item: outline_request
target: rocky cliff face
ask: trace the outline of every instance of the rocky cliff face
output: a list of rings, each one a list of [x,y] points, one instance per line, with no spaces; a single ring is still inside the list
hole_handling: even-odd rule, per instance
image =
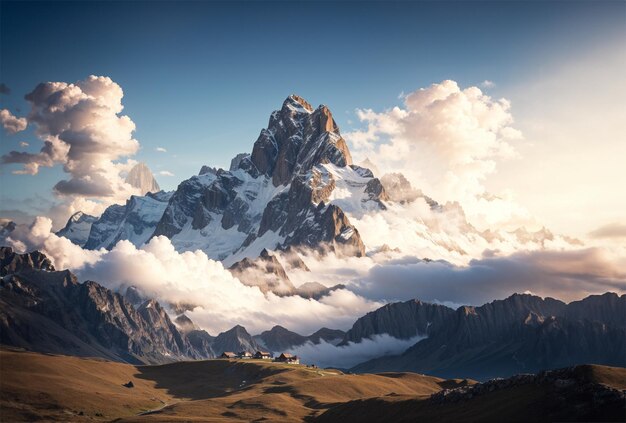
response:
[[[364,254],[364,246],[357,229],[351,223],[340,205],[333,203],[342,201],[333,192],[337,186],[349,186],[348,195],[351,201],[364,209],[383,208],[387,198],[380,182],[366,169],[354,166],[345,141],[342,137],[329,109],[325,105],[315,109],[300,97],[293,95],[285,100],[281,109],[272,113],[267,129],[262,130],[250,154],[239,154],[233,159],[229,171],[219,170],[192,177],[179,185],[153,234],[168,236],[179,250],[203,249],[211,258],[223,260],[229,266],[247,257],[258,257],[263,249],[273,250],[301,246],[359,256]]]
[[[92,222],[89,235],[83,247],[89,249],[98,249],[103,248],[110,249],[121,240],[128,240],[137,246],[144,244],[149,239],[161,218],[172,193],[161,192],[149,193],[144,196],[133,196],[123,205],[113,205],[107,208],[101,216]]]
[[[0,247],[0,276],[3,276],[24,271],[37,270],[54,271],[55,269],[50,260],[42,253],[38,251],[34,251],[29,253],[21,254],[14,252],[12,248],[8,247]]]
[[[620,328],[626,328],[626,295],[619,296],[614,293],[606,293],[602,295],[593,295],[582,300],[573,302],[568,305],[563,314],[567,319],[576,320],[587,319]]]
[[[122,296],[107,289],[92,280],[81,284],[70,271],[55,271],[46,257],[42,253],[16,254],[7,248],[0,249],[2,278],[0,282],[0,343],[37,351],[84,356],[96,356],[135,363],[158,363],[180,359],[208,358],[212,356],[210,351],[194,347],[187,337],[179,332],[157,301],[150,300],[136,308]]]
[[[97,221],[97,218],[79,211],[72,215],[69,219],[65,227],[56,233],[56,235],[64,237],[76,244],[82,247],[88,240],[91,229],[93,223]]]
[[[544,369],[591,362],[600,364],[626,366],[626,331],[621,323],[614,323],[614,314],[599,312],[603,308],[616,311],[625,309],[626,295],[620,297],[611,293],[601,296],[593,296],[569,305],[554,299],[519,294],[478,307],[461,307],[447,316],[437,328],[433,327],[428,338],[417,343],[399,356],[383,357],[356,366],[354,371],[413,371],[445,376],[467,377],[483,379],[523,372],[535,372]]]
[[[138,163],[130,170],[125,180],[128,183],[134,187],[139,188],[142,196],[148,193],[155,193],[160,191],[160,188],[151,171],[144,163]]]
[[[388,304],[358,319],[354,324],[351,329],[346,332],[341,345],[345,345],[349,342],[357,343],[366,338],[381,334],[388,334],[399,339],[407,339],[417,336],[427,336],[433,331],[440,330],[445,321],[455,312],[451,309],[441,305],[425,303],[418,300],[411,300],[405,302]]]

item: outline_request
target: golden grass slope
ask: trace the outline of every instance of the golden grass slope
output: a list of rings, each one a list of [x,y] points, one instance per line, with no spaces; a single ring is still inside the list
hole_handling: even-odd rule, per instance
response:
[[[356,399],[400,395],[424,398],[444,387],[452,387],[467,382],[451,381],[409,373],[392,373],[376,375],[348,375],[336,370],[315,369],[300,365],[289,365],[257,360],[212,360],[185,362],[156,366],[138,366],[101,360],[43,354],[4,349],[0,353],[0,420],[5,421],[31,421],[35,420],[60,421],[253,421],[299,421],[319,415],[332,406]],[[134,388],[126,388],[122,384],[133,381]]]
[[[428,400],[430,395],[441,390],[476,383],[468,380],[446,380],[412,373],[344,374],[338,370],[309,368],[303,365],[290,365],[257,360],[213,360],[182,362],[156,366],[138,366],[96,359],[50,355],[0,348],[0,421],[58,421],[175,422],[179,421],[244,422],[260,421],[289,422],[304,421],[339,422],[480,421],[576,421],[580,415],[575,413],[575,403],[564,402],[559,393],[549,386],[539,385],[517,386],[476,397],[468,401],[450,404],[436,404]],[[609,385],[617,389],[626,389],[626,369],[588,365],[576,367],[577,379]],[[587,420],[626,421],[626,410],[609,408]],[[134,387],[128,388],[122,384],[133,381]]]

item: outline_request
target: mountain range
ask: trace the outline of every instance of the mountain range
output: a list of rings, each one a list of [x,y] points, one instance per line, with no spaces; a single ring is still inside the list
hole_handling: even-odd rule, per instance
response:
[[[415,334],[427,337],[397,356],[380,357],[356,366],[351,370],[358,372],[409,371],[444,376],[453,374],[476,379],[485,379],[520,373],[530,373],[549,368],[561,367],[582,363],[604,363],[609,365],[626,366],[626,295],[619,296],[613,292],[589,297],[569,304],[550,298],[543,298],[528,294],[518,294],[477,307],[463,306],[455,310],[442,306],[439,313],[432,313],[432,305],[414,301],[390,304],[359,319],[345,337],[357,339],[377,333],[396,333],[402,339]],[[429,311],[433,317],[425,327],[422,318]],[[406,332],[400,333],[398,328],[405,328]]]
[[[279,110],[271,113],[267,127],[261,131],[250,152],[236,154],[227,170],[204,165],[196,176],[183,180],[173,192],[162,192],[150,170],[144,163],[135,164],[126,177],[126,182],[138,189],[142,195],[134,195],[123,204],[112,204],[99,218],[77,211],[57,234],[87,249],[112,249],[119,240],[127,240],[139,247],[155,236],[167,236],[179,252],[200,250],[230,268],[244,259],[256,260],[264,250],[276,254],[291,248],[292,257],[300,247],[323,253],[333,251],[339,254],[359,257],[368,254],[401,252],[397,246],[371,239],[366,244],[353,220],[394,208],[397,218],[423,247],[435,254],[464,262],[473,254],[505,239],[523,246],[534,244],[539,246],[558,237],[545,228],[535,232],[520,228],[508,231],[496,230],[479,231],[468,222],[461,206],[457,202],[439,203],[412,186],[404,174],[393,172],[377,177],[378,169],[369,158],[359,165],[354,164],[349,149],[328,107],[323,104],[316,108],[297,95],[289,95]],[[273,291],[272,284],[277,285],[276,294],[320,296],[318,285],[312,292],[295,292],[285,277],[263,282],[262,289]],[[421,200],[433,215],[416,219],[408,217],[401,207]],[[15,223],[1,221],[0,240],[6,239],[15,227]],[[574,241],[562,237],[562,242]]]
[[[194,305],[160,303],[131,285],[123,292],[114,292],[94,281],[81,282],[68,270],[55,270],[52,262],[41,252],[19,254],[7,247],[0,248],[0,315],[1,343],[42,352],[92,356],[134,363],[162,363],[171,361],[215,357],[225,351],[262,350],[279,353],[310,344],[349,350],[381,336],[416,343],[398,355],[382,355],[355,365],[350,372],[412,371],[447,377],[468,377],[479,379],[583,363],[626,366],[626,296],[608,293],[568,304],[556,299],[518,294],[480,306],[451,307],[414,300],[388,304],[358,319],[347,332],[326,327],[305,336],[278,325],[254,336],[234,321],[233,328],[213,336],[195,325],[185,313]],[[125,181],[141,191],[122,204],[110,205],[98,218],[78,211],[57,234],[88,250],[111,249],[123,239],[139,247],[155,237],[167,237],[178,252],[202,250],[210,259],[219,260],[242,284],[258,287],[263,294],[321,300],[345,285],[326,286],[316,281],[313,273],[306,283],[295,284],[293,274],[310,272],[302,253],[334,254],[355,259],[369,255],[399,253],[397,246],[373,242],[367,246],[354,222],[365,215],[396,211],[402,217],[407,204],[418,201],[446,226],[425,219],[404,228],[430,249],[467,257],[469,249],[509,236],[521,244],[544,242],[556,238],[549,230],[479,231],[468,222],[461,206],[454,202],[442,204],[412,186],[405,176],[396,172],[375,177],[377,170],[371,160],[356,166],[328,106],[313,107],[298,95],[291,95],[271,115],[266,129],[262,129],[250,152],[234,156],[228,170],[207,166],[169,192],[161,191],[148,167],[141,163],[132,168]],[[1,220],[0,242],[10,236],[16,226],[13,222]],[[447,226],[454,226],[453,234],[446,233]]]
[[[245,284],[259,287],[264,293],[271,292],[281,296],[298,295],[308,298],[320,298],[337,288],[319,284],[314,277],[304,285],[295,287],[289,276],[293,270],[308,271],[300,256],[302,249],[320,254],[333,252],[339,255],[356,256],[403,253],[398,247],[373,240],[366,245],[353,219],[382,212],[394,207],[409,232],[432,253],[465,260],[473,249],[480,245],[481,251],[491,242],[498,242],[507,237],[521,244],[535,243],[539,245],[555,236],[546,229],[536,232],[519,229],[511,232],[479,231],[468,222],[461,206],[455,202],[441,204],[412,186],[403,174],[395,172],[376,177],[377,167],[368,158],[360,165],[354,164],[349,149],[328,107],[323,105],[316,108],[297,95],[289,95],[278,110],[271,113],[267,127],[261,131],[250,152],[236,154],[227,170],[204,165],[198,174],[183,181],[171,192],[158,191],[158,185],[147,166],[139,162],[129,173],[126,181],[146,194],[131,196],[125,203],[109,206],[99,218],[79,212],[74,214],[58,234],[87,249],[111,249],[121,240],[127,240],[139,247],[158,235],[168,237],[178,252],[202,250],[211,259],[219,260]],[[402,207],[417,201],[422,201],[435,217],[412,220],[406,217]],[[2,239],[9,235],[13,227],[7,226],[2,232]]]
[[[69,270],[57,271],[47,257],[38,251],[19,255],[6,246],[0,249],[0,343],[35,351],[83,356],[93,356],[133,363],[160,363],[186,359],[213,358],[226,351],[247,351],[266,350],[276,353],[292,350],[300,345],[326,343],[341,348],[350,348],[376,336],[386,334],[398,339],[423,338],[400,355],[379,357],[355,366],[352,372],[412,371],[446,377],[452,375],[482,379],[590,362],[616,366],[626,366],[626,302],[626,295],[607,293],[567,304],[555,299],[519,294],[478,307],[463,306],[455,310],[445,306],[415,300],[388,304],[358,319],[347,332],[323,328],[309,336],[303,336],[278,325],[253,337],[239,324],[215,337],[198,328],[184,313],[172,321],[165,309],[154,299],[142,299],[129,288],[125,297],[91,281],[79,282]]]

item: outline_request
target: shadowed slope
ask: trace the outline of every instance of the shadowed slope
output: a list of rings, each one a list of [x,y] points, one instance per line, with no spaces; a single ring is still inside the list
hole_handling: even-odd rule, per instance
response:
[[[583,365],[570,368],[542,373],[537,376],[527,375],[489,382],[482,386],[478,384],[460,396],[448,395],[441,391],[429,399],[405,396],[391,396],[352,401],[337,405],[316,418],[314,422],[356,421],[379,422],[414,422],[418,421],[509,422],[600,421],[626,421],[626,410],[623,390],[626,385],[626,369],[593,365]],[[531,380],[530,384],[519,380]]]

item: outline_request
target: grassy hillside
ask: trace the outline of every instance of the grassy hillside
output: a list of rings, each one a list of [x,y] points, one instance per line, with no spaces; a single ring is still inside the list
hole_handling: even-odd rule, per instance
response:
[[[382,397],[350,401],[333,407],[315,419],[316,423],[343,421],[396,422],[438,421],[443,422],[570,422],[575,421],[622,422],[626,421],[626,410],[624,401],[600,403],[603,399],[601,395],[587,394],[580,388],[586,384],[603,384],[619,390],[626,389],[626,369],[593,365],[583,365],[574,368],[575,380],[571,389],[563,388],[552,382],[515,386],[474,397],[469,400],[439,404],[418,397],[404,396]]]
[[[622,421],[626,418],[623,403],[590,404],[598,400],[580,393],[579,386],[603,384],[619,389],[626,389],[626,369],[589,365],[576,367],[569,373],[576,389],[564,390],[555,386],[554,381],[507,387],[462,401],[438,403],[429,399],[431,394],[447,389],[473,385],[474,381],[446,380],[412,373],[344,374],[337,370],[327,370],[255,360],[213,360],[184,362],[155,366],[137,366],[96,359],[49,355],[0,348],[0,421],[113,421],[133,422],[156,421],[317,421],[321,422],[452,421]],[[130,381],[135,385],[130,388],[123,385]]]
[[[101,360],[42,354],[2,349],[0,353],[0,404],[2,421],[30,421],[40,419],[63,421],[119,420],[124,421],[205,421],[209,418],[214,421],[251,421],[263,418],[276,421],[297,421],[318,415],[335,405],[356,399],[399,395],[423,398],[442,389],[461,385],[467,382],[442,379],[408,373],[392,373],[376,375],[348,375],[336,370],[326,370],[254,360],[212,360],[176,363],[157,366],[137,366]],[[133,389],[122,386],[129,381],[134,383]]]

